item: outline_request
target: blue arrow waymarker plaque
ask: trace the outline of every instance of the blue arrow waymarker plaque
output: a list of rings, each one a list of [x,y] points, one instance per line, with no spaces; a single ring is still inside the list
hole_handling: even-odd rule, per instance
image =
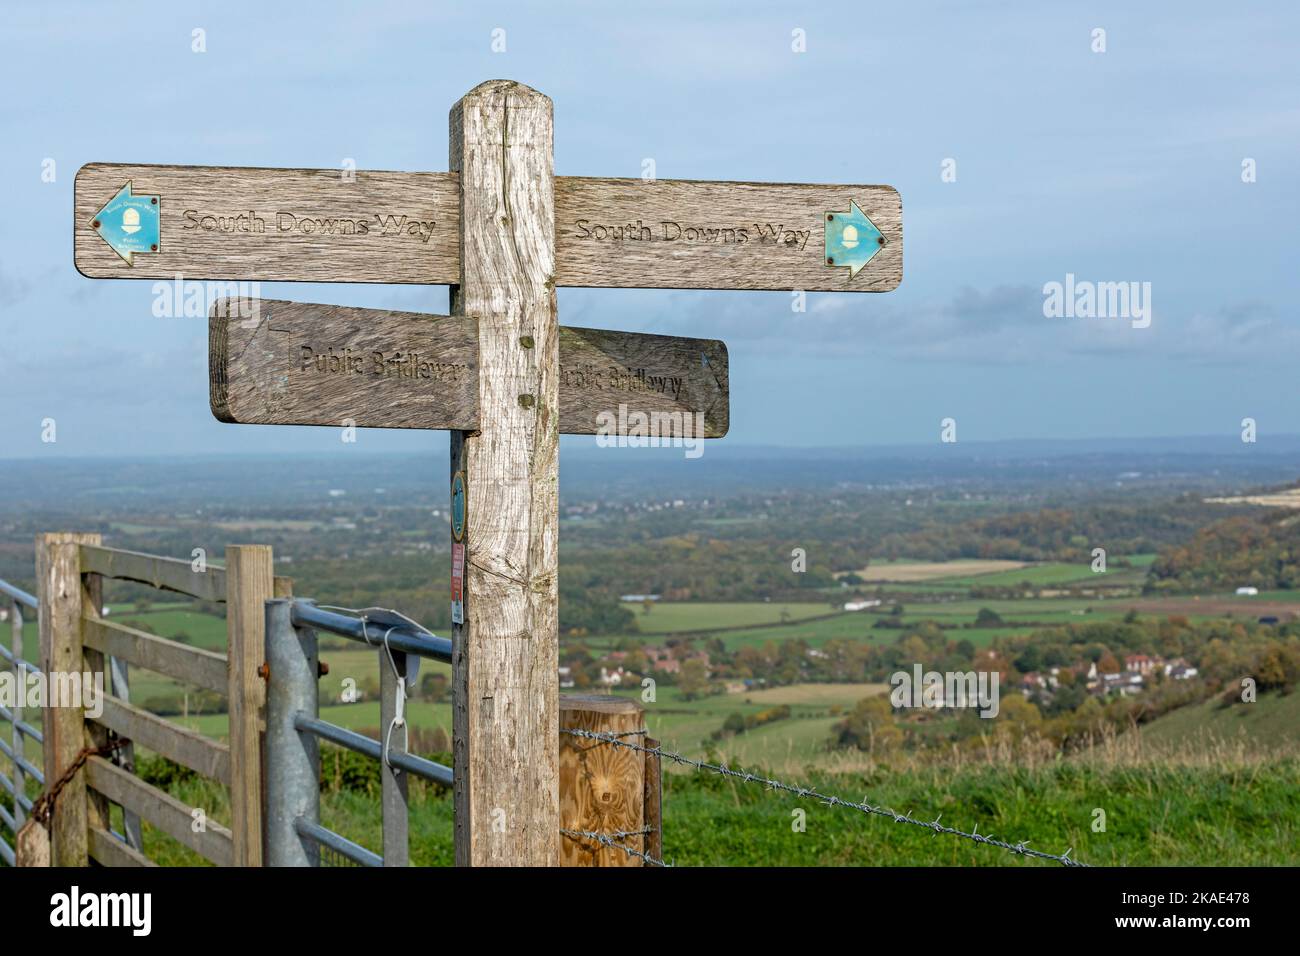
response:
[[[131,191],[132,182],[128,181],[96,214],[91,225],[104,241],[129,265],[133,265],[133,256],[138,253],[156,253],[160,246],[160,213],[161,197],[156,195],[133,195]]]
[[[856,275],[886,243],[881,232],[852,199],[849,212],[827,212],[825,218],[825,247],[826,265],[833,268],[846,267],[850,268],[850,279]]]

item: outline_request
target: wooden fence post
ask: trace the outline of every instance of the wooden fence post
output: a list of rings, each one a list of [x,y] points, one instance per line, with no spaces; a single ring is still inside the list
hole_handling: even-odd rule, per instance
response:
[[[262,807],[263,803],[262,737],[265,727],[265,685],[260,670],[265,661],[265,602],[276,596],[272,549],[264,545],[227,546],[226,561],[229,692],[228,699],[233,855],[234,866],[261,866],[263,861]]]
[[[463,523],[453,502],[453,550],[463,558],[463,622],[453,624],[453,717],[455,856],[458,865],[556,865],[559,852],[558,813],[558,329],[554,287],[555,253],[552,103],[547,97],[519,83],[497,80],[479,85],[458,102],[450,114],[450,169],[460,173],[460,284],[452,288],[451,311],[478,321],[478,432],[451,432],[451,482],[462,484]]]
[[[644,852],[658,861],[663,859],[663,815],[662,792],[662,758],[657,754],[645,753],[644,758],[644,825],[650,832],[646,835]],[[650,750],[659,747],[660,741],[645,736],[642,744]]]
[[[646,754],[606,742],[560,734],[560,773],[561,828],[606,834],[627,847],[644,852],[653,844],[642,835],[614,837],[617,832],[634,833],[646,828]],[[639,703],[624,697],[585,694],[560,696],[560,727],[612,734],[644,731],[644,715]],[[585,838],[565,836],[561,844],[561,866],[642,866],[643,860],[618,849],[604,846]],[[644,746],[644,734],[627,735],[628,742]]]
[[[81,575],[80,544],[100,545],[99,534],[62,532],[41,534],[36,541],[37,574],[39,601],[40,666],[47,677],[48,696],[56,693],[56,682],[64,689],[72,687],[72,676],[99,673],[104,680],[103,654],[83,649],[81,620],[85,613],[97,618],[101,610],[102,592],[99,575]],[[61,790],[51,817],[51,863],[56,866],[88,866],[88,825],[107,829],[107,801],[100,797],[89,801],[84,773],[79,773]],[[53,785],[74,761],[85,746],[101,744],[106,734],[101,730],[93,734],[85,721],[84,706],[50,706],[54,701],[48,698],[43,713],[43,768],[47,788]]]

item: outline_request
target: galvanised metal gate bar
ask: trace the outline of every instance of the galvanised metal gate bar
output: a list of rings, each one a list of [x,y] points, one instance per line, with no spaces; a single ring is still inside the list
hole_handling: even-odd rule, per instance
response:
[[[361,619],[327,610],[306,599],[266,601],[267,719],[266,742],[266,864],[273,866],[319,866],[321,846],[364,866],[405,866],[409,864],[407,773],[450,786],[453,770],[408,752],[404,709],[408,684],[408,656],[413,655],[451,663],[451,640],[433,635],[390,612],[374,611]],[[382,857],[319,824],[320,744],[321,738],[377,760],[381,763],[383,838]],[[319,719],[319,662],[316,631],[324,631],[375,647],[380,657],[380,709],[384,740],[379,741]]]
[[[0,821],[16,835],[32,805],[25,792],[24,775],[30,776],[43,786],[44,778],[41,770],[25,758],[24,736],[41,743],[43,739],[42,732],[24,720],[21,701],[23,696],[20,692],[16,697],[13,709],[0,705],[0,717],[11,724],[12,737],[10,744],[0,739],[0,750],[13,765],[13,778],[0,771],[0,784],[13,798],[13,813],[0,805]],[[23,607],[39,612],[39,602],[36,597],[0,579],[0,593],[10,601],[11,645],[8,650],[0,644],[0,653],[12,670],[16,688],[24,687],[27,673],[40,673],[37,666],[23,659]],[[0,836],[0,859],[12,867],[15,863],[14,850],[4,838]]]

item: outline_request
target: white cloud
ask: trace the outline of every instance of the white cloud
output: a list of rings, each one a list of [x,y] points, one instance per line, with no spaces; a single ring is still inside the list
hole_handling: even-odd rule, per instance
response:
[[[1187,313],[1154,309],[1150,328],[1134,328],[1128,319],[1047,318],[1043,314],[1043,294],[1032,286],[1000,286],[985,290],[966,288],[949,297],[912,304],[864,296],[809,294],[807,313],[791,313],[787,295],[720,296],[694,293],[673,294],[671,307],[661,313],[654,331],[722,338],[733,351],[830,356],[886,353],[910,360],[992,365],[1055,362],[1083,356],[1108,356],[1232,365],[1291,362],[1300,356],[1300,327],[1265,303],[1241,303]]]

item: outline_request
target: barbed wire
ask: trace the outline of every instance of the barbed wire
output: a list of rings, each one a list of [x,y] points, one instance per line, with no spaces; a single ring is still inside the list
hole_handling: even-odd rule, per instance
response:
[[[653,832],[653,828],[647,827],[640,830],[632,831],[615,831],[611,833],[563,828],[559,832],[574,839],[584,839],[592,841],[609,848],[620,850],[630,856],[636,857],[653,866],[669,868],[671,864],[617,841],[632,836],[641,836]]]
[[[1087,863],[1070,858],[1071,848],[1059,855],[1031,848],[1028,840],[1013,843],[993,838],[991,834],[978,834],[978,825],[970,832],[940,824],[941,814],[932,821],[919,820],[911,816],[911,811],[902,814],[882,806],[848,800],[834,795],[820,793],[815,788],[793,785],[745,771],[734,770],[724,765],[693,759],[659,746],[647,747],[626,741],[622,737],[644,732],[607,733],[577,729],[561,729],[561,733],[576,737],[598,741],[663,758],[698,771],[705,771],[745,782],[763,784],[766,788],[816,800],[827,806],[849,808],[865,814],[885,817],[897,823],[909,824],[931,830],[936,835],[943,834],[959,836],[977,843],[998,847],[1019,855],[1056,862],[1068,867],[1090,867]]]

